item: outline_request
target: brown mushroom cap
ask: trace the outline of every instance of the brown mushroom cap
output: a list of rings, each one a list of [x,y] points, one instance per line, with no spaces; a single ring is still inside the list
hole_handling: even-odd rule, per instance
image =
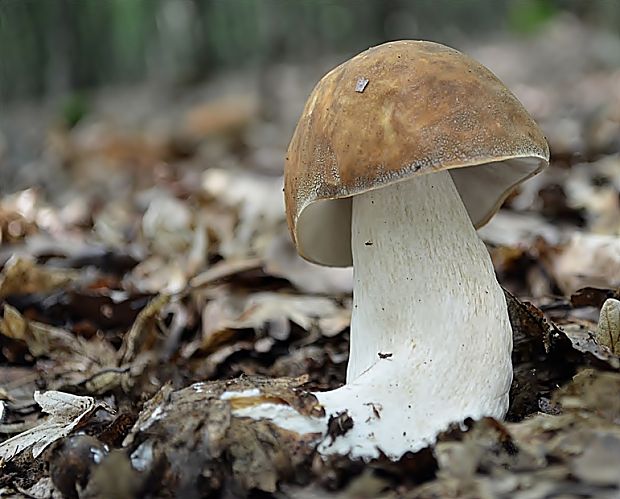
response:
[[[396,41],[374,47],[356,56],[332,70],[318,83],[309,97],[288,149],[285,168],[285,197],[288,225],[300,255],[313,262],[331,266],[351,266],[351,196],[424,174],[449,169],[474,225],[479,228],[490,219],[513,188],[545,167],[549,157],[548,145],[539,128],[513,94],[487,68],[460,52],[436,43],[421,41]]]

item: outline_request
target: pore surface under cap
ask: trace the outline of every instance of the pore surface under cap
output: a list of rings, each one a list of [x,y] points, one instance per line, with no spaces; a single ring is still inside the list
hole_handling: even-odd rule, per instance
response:
[[[324,265],[345,266],[352,264],[350,242],[351,196],[430,172],[449,169],[474,225],[479,227],[488,221],[514,186],[542,169],[548,163],[548,147],[540,130],[517,99],[488,69],[460,52],[436,43],[417,41],[388,42],[364,52],[334,69],[318,83],[308,100],[289,147],[285,170],[285,194],[289,227],[300,254],[307,259]],[[357,84],[360,79],[369,80],[362,92]]]

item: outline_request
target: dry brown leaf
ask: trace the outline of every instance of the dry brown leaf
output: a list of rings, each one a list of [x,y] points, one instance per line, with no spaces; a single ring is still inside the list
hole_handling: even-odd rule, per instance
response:
[[[612,353],[620,356],[620,301],[609,297],[604,303],[601,309],[596,335],[597,343],[608,347]]]
[[[35,208],[37,201],[36,192],[32,189],[27,189],[0,200],[0,244],[14,243],[19,241],[28,235],[36,232],[37,228],[34,219],[36,212]]]
[[[321,294],[351,294],[353,287],[353,268],[338,268],[321,266],[302,259],[298,254],[292,242],[288,233],[281,233],[275,237],[265,252],[265,263],[264,270],[267,274],[287,279],[295,288],[304,293]]]
[[[216,101],[205,102],[189,110],[185,117],[184,129],[192,138],[201,139],[217,134],[224,134],[237,131],[247,126],[257,115],[257,102],[255,96],[237,95],[222,98]]]
[[[208,303],[203,312],[203,347],[221,342],[214,340],[230,330],[247,329],[261,330],[266,329],[269,335],[278,340],[286,340],[290,333],[289,321],[308,331],[314,325],[324,328],[327,335],[332,336],[346,328],[350,321],[350,312],[337,305],[331,298],[268,292],[261,292],[244,296],[232,295],[224,295]]]
[[[272,177],[250,173],[246,171],[235,171],[220,169],[208,169],[203,176],[203,187],[206,193],[215,199],[223,206],[238,211],[238,222],[235,228],[233,238],[222,242],[219,251],[225,258],[244,258],[250,256],[262,255],[274,236],[282,232],[284,228],[284,199],[281,193],[282,189],[282,177]]]
[[[140,312],[129,332],[124,336],[122,345],[119,353],[120,363],[122,365],[129,363],[134,359],[138,352],[146,349],[154,343],[156,339],[157,331],[156,324],[162,309],[170,302],[170,296],[166,295],[159,295],[151,300],[147,306]]]
[[[83,165],[87,168],[94,165],[101,169],[102,164],[106,166],[104,173],[109,175],[110,173],[117,174],[119,170],[126,169],[128,164],[135,168],[152,166],[170,157],[170,150],[167,138],[127,129],[121,130],[116,126],[99,122],[94,122],[77,127],[66,139],[64,154],[68,154],[73,162]]]
[[[94,221],[93,231],[99,241],[109,246],[117,248],[121,248],[126,245],[127,229],[132,226],[133,218],[131,211],[131,207],[128,203],[117,200],[116,202],[108,203],[102,210],[95,214]]]
[[[194,236],[192,228],[192,212],[187,204],[168,195],[160,194],[152,199],[142,219],[142,233],[156,253],[166,256],[172,256],[186,251],[190,246]]]
[[[581,165],[572,169],[567,176],[565,182],[566,191],[572,206],[584,209],[588,215],[590,228],[593,233],[616,234],[620,231],[620,199],[618,195],[620,188],[620,158],[616,155],[604,156],[595,162]],[[597,183],[593,179],[598,179]]]
[[[580,414],[586,411],[594,414],[596,418],[591,418],[593,423],[598,417],[612,424],[617,423],[620,417],[620,398],[618,394],[620,390],[620,373],[597,371],[593,369],[584,369],[575,375],[572,381],[554,395],[554,399],[559,402],[566,413]]]
[[[561,326],[561,330],[570,341],[573,348],[583,354],[590,354],[611,368],[616,369],[620,368],[620,360],[617,356],[610,352],[608,348],[597,341],[594,334],[581,324],[565,324]]]
[[[0,276],[0,298],[12,295],[19,295],[37,293],[44,293],[65,287],[70,283],[78,278],[79,274],[73,270],[61,269],[54,269],[36,264],[32,258],[24,256],[13,256],[6,264]]]
[[[560,238],[560,231],[556,226],[548,222],[538,214],[532,213],[518,213],[505,210],[500,210],[487,224],[478,231],[481,238],[488,243],[499,246],[510,246],[508,247],[527,245],[531,244],[537,237],[543,237],[548,243],[553,244],[557,243]]]
[[[572,466],[572,472],[576,477],[584,482],[602,486],[616,486],[620,488],[620,475],[618,467],[620,463],[620,434],[616,435],[605,433],[595,433],[590,436],[588,445],[584,452],[573,461]]]
[[[168,260],[158,255],[144,259],[141,263],[137,265],[127,277],[126,282],[136,289],[143,293],[161,293],[172,294],[180,292],[187,286],[188,278],[188,273],[183,267],[181,257]]]
[[[6,461],[10,461],[15,456],[27,448],[32,447],[33,457],[37,457],[53,442],[68,435],[81,421],[93,411],[96,406],[93,397],[84,397],[56,391],[48,391],[46,392],[35,392],[34,399],[44,412],[50,415],[45,421],[33,428],[0,443],[0,458]]]
[[[0,334],[16,340],[25,342],[30,352],[34,357],[47,356],[54,358],[60,358],[64,355],[86,355],[88,342],[62,329],[34,321],[27,321],[14,307],[4,304],[4,316],[0,320]]]
[[[567,296],[581,288],[588,287],[611,288],[620,287],[620,237],[582,233],[575,233],[569,242],[562,250],[553,263],[553,271],[556,281]]]
[[[216,283],[221,280],[233,277],[237,274],[248,271],[261,269],[262,261],[260,258],[248,258],[246,259],[229,259],[218,262],[207,270],[196,276],[190,282],[191,287],[200,287]]]
[[[96,337],[91,340],[76,336],[62,329],[26,319],[14,308],[5,304],[3,316],[0,320],[0,334],[18,341],[23,341],[32,355],[37,358],[43,356],[48,357],[54,361],[54,367],[47,369],[49,377],[47,379],[48,386],[59,387],[70,385],[74,386],[87,381],[92,393],[98,394],[103,393],[118,385],[122,373],[116,371],[117,355],[115,350],[106,342]]]

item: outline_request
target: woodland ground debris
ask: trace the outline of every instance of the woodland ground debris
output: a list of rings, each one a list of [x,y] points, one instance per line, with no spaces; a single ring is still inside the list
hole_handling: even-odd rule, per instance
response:
[[[352,283],[350,272],[328,273],[298,259],[286,234],[280,191],[264,195],[280,182],[281,162],[263,159],[282,156],[308,88],[293,84],[300,79],[273,78],[288,88],[277,94],[292,99],[269,127],[263,126],[258,99],[235,110],[230,98],[183,107],[161,96],[146,109],[98,103],[89,118],[70,130],[53,125],[53,115],[46,130],[28,150],[41,151],[35,163],[4,155],[19,173],[0,187],[0,298],[0,496],[15,497],[230,497],[272,494],[279,497],[392,498],[470,497],[541,498],[553,496],[615,498],[620,490],[620,376],[613,310],[600,320],[601,308],[607,299],[620,299],[617,247],[620,230],[620,104],[617,63],[598,51],[620,40],[575,45],[572,40],[596,40],[598,35],[569,20],[558,19],[540,36],[518,44],[508,40],[464,49],[496,72],[513,89],[544,130],[551,147],[551,167],[512,196],[497,217],[482,232],[507,297],[514,336],[514,377],[506,423],[493,420],[465,421],[440,435],[437,444],[392,462],[382,456],[365,464],[339,455],[320,460],[313,451],[313,439],[234,415],[244,405],[266,400],[282,409],[317,410],[311,391],[335,389],[345,382]],[[76,453],[87,452],[86,469],[67,474]],[[233,172],[242,190],[233,194],[225,188]],[[257,393],[261,395],[222,399],[223,392]],[[545,61],[559,58],[564,62],[545,72]],[[128,116],[112,122],[106,108]],[[304,80],[310,85],[323,71],[323,66]]]

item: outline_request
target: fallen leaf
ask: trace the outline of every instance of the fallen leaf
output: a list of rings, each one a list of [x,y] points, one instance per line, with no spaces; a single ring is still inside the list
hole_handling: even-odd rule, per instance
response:
[[[27,320],[14,308],[5,304],[3,316],[0,320],[0,335],[24,342],[30,352],[35,358],[46,357],[52,360],[54,364],[46,366],[47,377],[46,382],[48,388],[61,388],[69,386],[75,387],[85,382],[93,394],[100,394],[110,390],[119,384],[124,373],[117,369],[117,353],[111,345],[103,339],[96,336],[89,340],[75,335],[65,330],[34,321]]]
[[[258,107],[255,95],[236,95],[226,97],[213,101],[204,102],[190,109],[185,116],[183,129],[191,138],[202,139],[218,134],[229,134],[247,127],[252,120],[257,116]]]
[[[142,219],[142,233],[156,253],[166,256],[183,252],[189,248],[194,236],[192,226],[192,213],[186,203],[172,197],[161,194],[152,199]]]
[[[199,287],[214,284],[225,279],[231,278],[240,273],[252,270],[259,270],[262,266],[262,260],[259,258],[249,258],[245,259],[231,259],[223,260],[210,267],[209,269],[195,276],[190,282],[191,287]]]
[[[602,346],[595,338],[595,333],[589,330],[581,324],[563,324],[559,330],[569,339],[573,349],[585,355],[581,360],[582,365],[589,365],[592,363],[601,367],[603,366],[607,368],[616,369],[620,369],[620,359],[609,350],[606,346]]]
[[[596,336],[597,342],[608,347],[612,353],[620,356],[620,301],[609,297],[604,303],[601,309]]]
[[[22,256],[13,256],[6,264],[0,275],[0,299],[10,295],[19,295],[37,293],[44,293],[65,287],[74,280],[78,279],[78,273],[72,270],[64,269],[54,269],[36,264],[33,258]]]
[[[36,357],[45,356],[65,360],[71,356],[81,356],[88,359],[95,349],[95,343],[76,336],[65,330],[34,321],[27,320],[14,308],[5,303],[3,316],[0,320],[0,334],[13,339],[25,342],[31,354]],[[105,348],[105,343],[100,343],[101,347],[97,353],[97,360],[101,362],[109,361],[114,358],[113,350]]]
[[[50,444],[70,434],[76,426],[86,418],[96,407],[95,400],[91,397],[78,396],[58,391],[37,392],[33,395],[36,402],[49,417],[43,422],[35,427],[0,443],[0,458],[9,462],[12,458],[26,449],[32,447],[32,453],[34,458],[38,457]]]
[[[223,335],[229,336],[229,330],[252,329],[256,331],[264,330],[275,339],[283,341],[287,339],[290,333],[290,323],[296,324],[307,332],[314,324],[324,329],[327,335],[333,336],[347,327],[350,321],[350,312],[343,309],[331,298],[268,292],[260,292],[243,296],[227,294],[208,303],[203,312],[203,347],[208,349],[220,343]]]
[[[159,295],[151,300],[147,306],[141,311],[128,333],[124,336],[122,345],[119,354],[121,365],[131,362],[134,359],[138,352],[144,350],[156,340],[157,328],[157,320],[162,310],[170,302],[170,296],[166,295]]]
[[[222,242],[219,252],[226,258],[244,258],[250,256],[260,256],[275,235],[281,233],[284,225],[284,199],[280,193],[283,181],[282,177],[272,177],[244,172],[212,168],[206,171],[203,177],[203,187],[205,192],[217,200],[224,206],[236,210],[238,214],[238,222],[235,228],[233,238]]]
[[[552,268],[556,281],[565,294],[569,295],[579,289],[584,287],[615,288],[620,287],[620,237],[595,234],[575,233],[566,246],[563,247],[554,262]]]
[[[599,309],[602,307],[604,302],[609,298],[620,299],[620,290],[603,289],[590,287],[586,287],[578,290],[572,294],[570,299],[573,307],[586,307],[590,306]]]
[[[587,447],[582,454],[575,459],[572,464],[572,471],[577,478],[585,482],[591,483],[602,486],[616,486],[620,487],[620,475],[618,468],[620,461],[620,435],[600,434],[595,433],[591,437]]]
[[[530,245],[537,237],[542,237],[550,244],[554,244],[560,241],[560,232],[557,227],[547,221],[539,215],[534,213],[519,213],[506,210],[500,210],[485,226],[479,229],[478,233],[483,240],[488,243],[499,246],[507,246],[512,247]]]
[[[353,268],[337,268],[321,266],[307,261],[300,257],[291,241],[289,233],[282,233],[274,238],[265,253],[265,263],[264,270],[267,274],[287,279],[299,292],[317,294],[350,294],[353,289]]]

